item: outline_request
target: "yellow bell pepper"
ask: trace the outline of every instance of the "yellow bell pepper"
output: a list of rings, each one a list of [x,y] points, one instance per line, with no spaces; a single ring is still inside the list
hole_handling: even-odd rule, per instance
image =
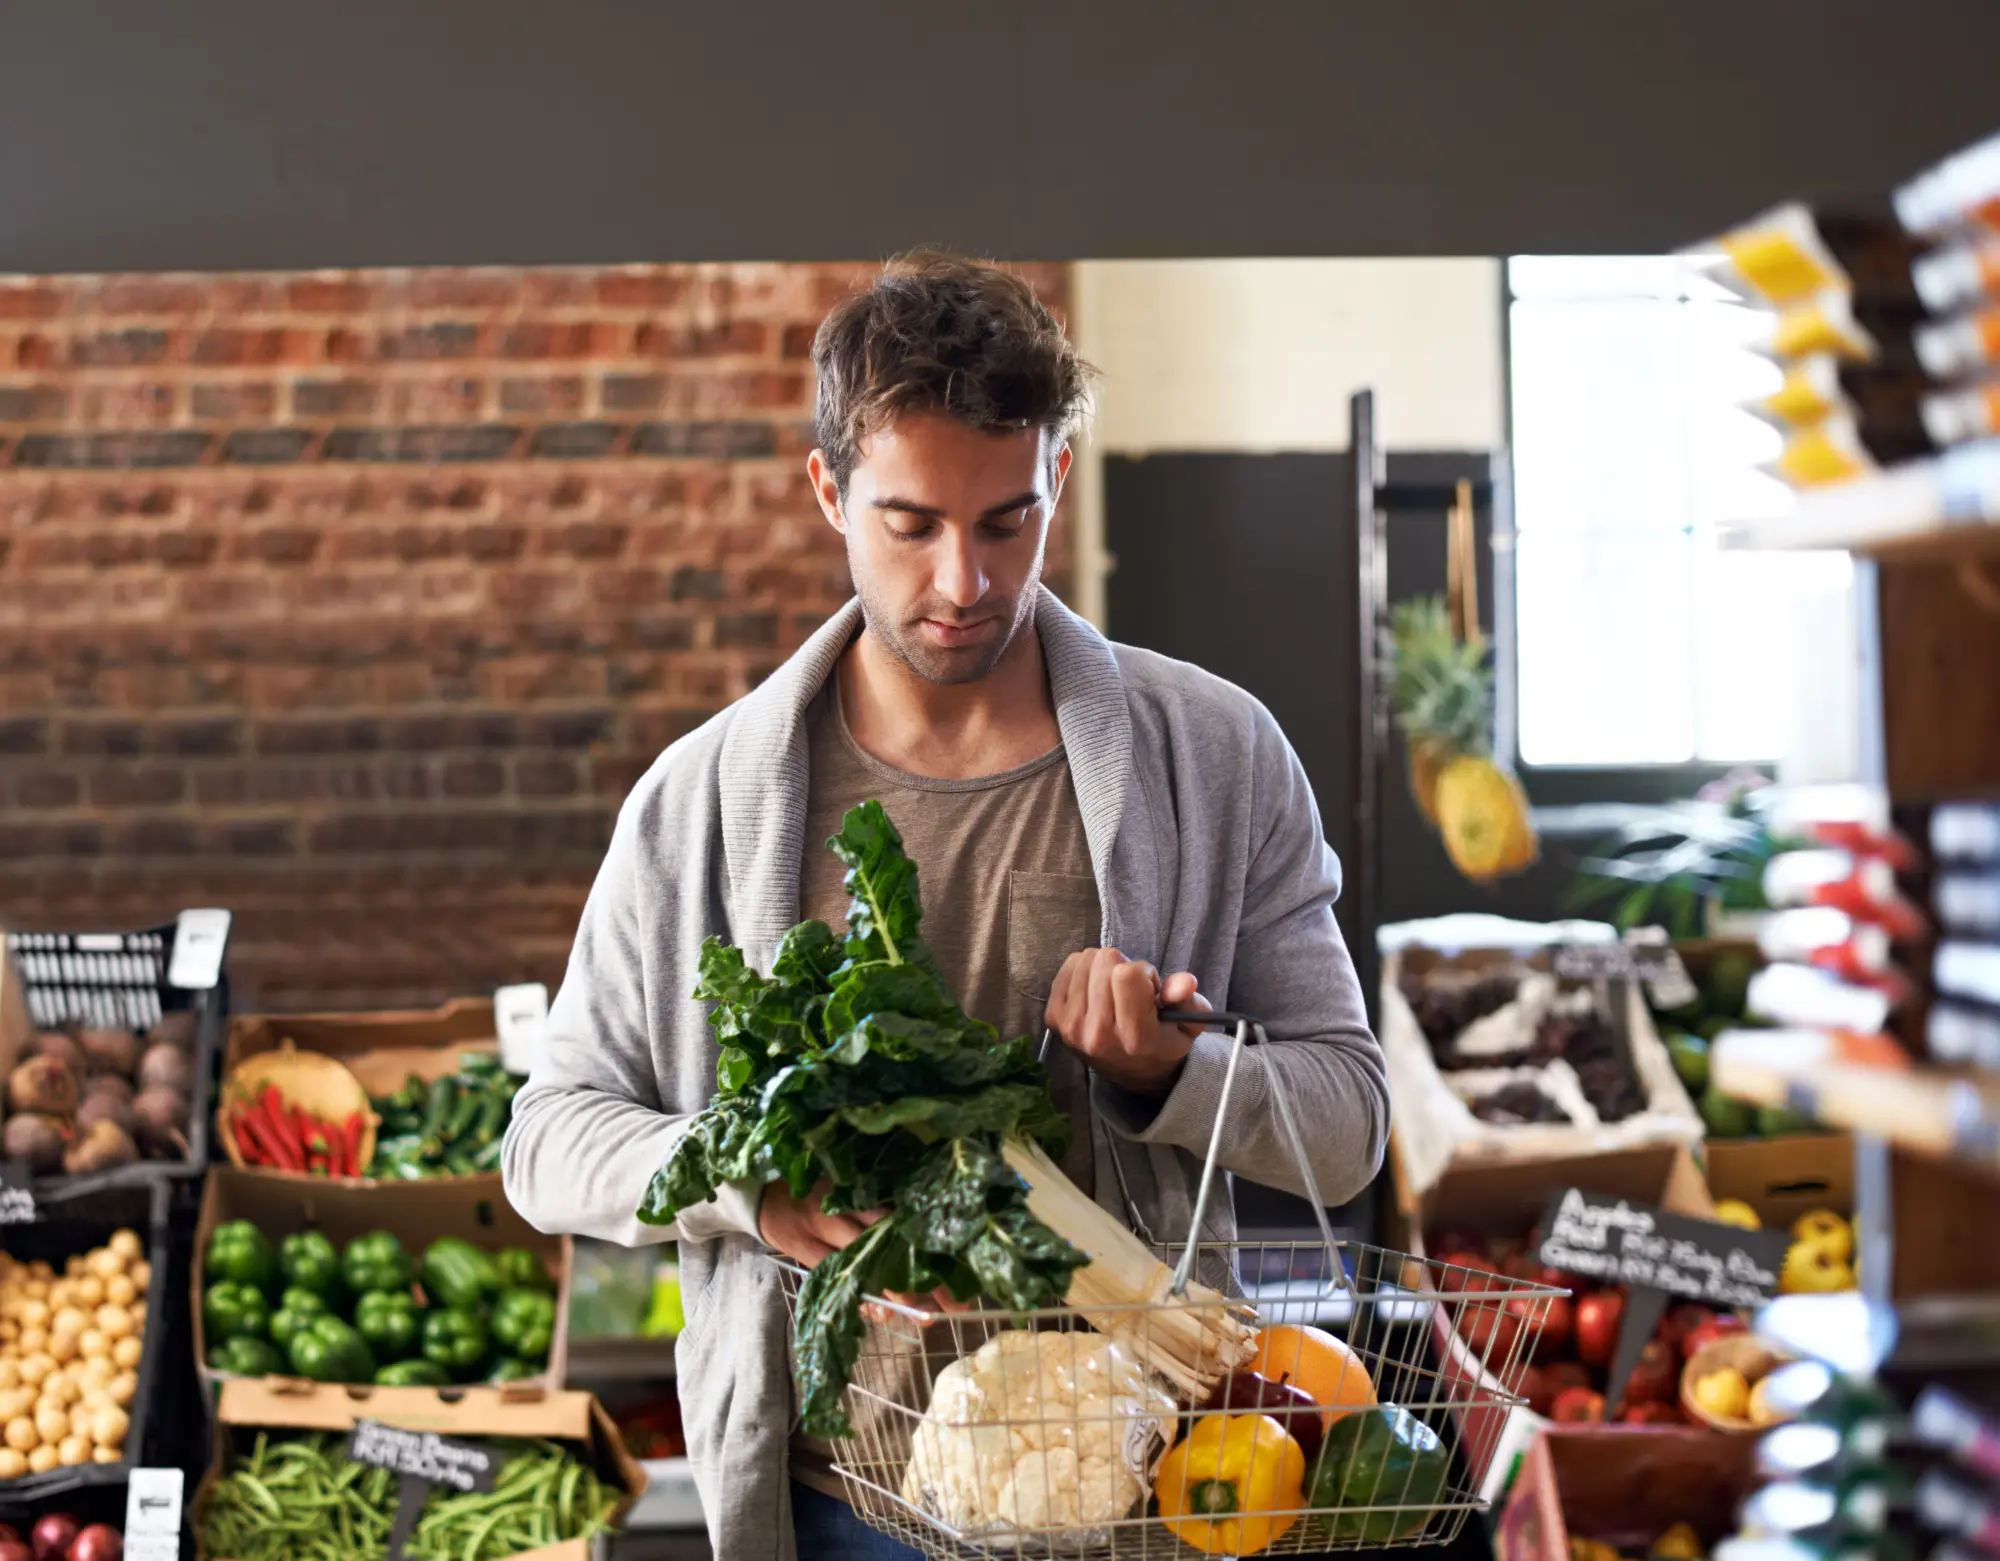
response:
[[[1179,1538],[1206,1554],[1250,1555],[1265,1549],[1294,1526],[1304,1506],[1305,1459],[1300,1447],[1273,1416],[1249,1415],[1209,1415],[1200,1417],[1190,1435],[1164,1455],[1156,1477],[1155,1493],[1161,1517]]]

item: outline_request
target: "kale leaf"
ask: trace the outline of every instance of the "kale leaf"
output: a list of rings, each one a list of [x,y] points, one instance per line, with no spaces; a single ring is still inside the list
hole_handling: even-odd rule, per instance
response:
[[[637,1214],[646,1223],[665,1225],[730,1182],[783,1183],[799,1198],[820,1187],[826,1212],[889,1211],[859,1239],[817,1265],[801,1288],[795,1315],[795,1357],[803,1424],[812,1435],[841,1436],[852,1430],[840,1403],[867,1332],[860,1304],[869,1293],[947,1291],[966,1302],[983,1295],[1013,1310],[1054,1305],[1088,1257],[1029,1213],[1025,1186],[999,1152],[1008,1136],[1034,1140],[1059,1156],[1069,1134],[1028,1036],[1003,1041],[992,1026],[963,1013],[922,940],[918,871],[881,804],[871,800],[850,811],[827,847],[842,859],[850,901],[844,939],[818,921],[801,922],[781,940],[769,977],[751,967],[740,950],[711,937],[702,946],[695,997],[707,1003],[719,1047],[717,1092],[651,1180]]]

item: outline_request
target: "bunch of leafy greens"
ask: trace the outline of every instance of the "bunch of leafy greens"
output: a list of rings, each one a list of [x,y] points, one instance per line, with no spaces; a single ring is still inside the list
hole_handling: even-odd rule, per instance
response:
[[[1069,1135],[1029,1038],[1002,1041],[992,1026],[963,1014],[921,939],[917,869],[879,801],[851,809],[828,846],[845,864],[850,903],[844,940],[818,921],[803,922],[784,936],[768,978],[747,965],[741,951],[712,937],[703,945],[696,998],[715,1004],[710,1018],[721,1045],[717,1093],[649,1184],[637,1217],[664,1225],[729,1181],[784,1182],[797,1198],[823,1183],[825,1212],[890,1211],[857,1240],[815,1267],[802,1288],[795,1315],[795,1353],[804,1428],[821,1437],[851,1433],[840,1401],[863,1339],[862,1299],[871,1292],[948,1290],[961,1301],[983,1295],[1011,1309],[1056,1305],[1088,1256],[1029,1213],[1026,1185],[1001,1157],[1007,1137],[1033,1141],[1059,1156]]]

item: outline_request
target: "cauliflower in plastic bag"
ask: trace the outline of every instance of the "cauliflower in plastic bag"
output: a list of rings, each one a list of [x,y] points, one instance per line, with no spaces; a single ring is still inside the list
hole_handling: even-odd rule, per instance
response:
[[[1096,1528],[1127,1516],[1146,1492],[1149,1470],[1175,1414],[1175,1403],[1109,1340],[1090,1332],[1007,1331],[938,1374],[927,1413],[916,1428],[901,1494],[960,1531]]]

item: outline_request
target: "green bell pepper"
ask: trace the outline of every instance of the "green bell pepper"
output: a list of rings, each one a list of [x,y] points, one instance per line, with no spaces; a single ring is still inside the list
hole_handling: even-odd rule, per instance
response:
[[[358,1299],[353,1320],[358,1331],[379,1360],[393,1362],[415,1354],[420,1343],[421,1323],[419,1311],[409,1290],[366,1292]]]
[[[450,1379],[446,1372],[432,1361],[418,1358],[398,1361],[380,1368],[375,1375],[377,1385],[441,1387],[447,1385]]]
[[[225,1280],[210,1286],[203,1298],[202,1315],[207,1338],[218,1343],[236,1338],[262,1339],[268,1334],[270,1320],[268,1304],[262,1291],[250,1283]]]
[[[278,1250],[278,1264],[286,1286],[312,1292],[324,1296],[331,1296],[341,1277],[340,1255],[332,1242],[324,1233],[315,1230],[296,1233],[283,1239]]]
[[[445,1236],[432,1243],[423,1254],[421,1271],[424,1288],[434,1303],[450,1307],[468,1309],[480,1308],[502,1289],[500,1273],[491,1255],[463,1239]]]
[[[493,1258],[504,1288],[510,1290],[524,1289],[544,1291],[553,1295],[556,1287],[540,1257],[531,1250],[520,1246],[500,1249]]]
[[[390,1232],[377,1229],[349,1242],[342,1256],[342,1276],[350,1291],[357,1295],[370,1291],[406,1289],[415,1279],[415,1266],[399,1240]]]
[[[367,1343],[352,1325],[332,1315],[315,1316],[292,1337],[287,1351],[291,1365],[298,1375],[317,1381],[347,1383],[365,1383],[373,1380],[377,1366]]]
[[[526,1361],[513,1356],[500,1356],[486,1378],[488,1383],[501,1384],[539,1377],[547,1370],[545,1363]]]
[[[535,1290],[513,1289],[502,1293],[491,1310],[489,1325],[494,1338],[511,1354],[530,1360],[546,1360],[551,1346],[555,1327],[555,1301],[551,1296]]]
[[[278,1349],[265,1340],[247,1336],[229,1338],[208,1351],[207,1365],[215,1371],[248,1376],[260,1376],[283,1373],[288,1369],[285,1359]]]
[[[288,1349],[292,1338],[315,1318],[330,1314],[326,1298],[314,1291],[293,1287],[284,1291],[277,1311],[270,1317],[269,1336],[279,1349]]]
[[[252,1286],[268,1295],[277,1276],[276,1254],[262,1231],[250,1221],[239,1219],[222,1224],[212,1232],[203,1267],[204,1278],[209,1282],[231,1281]]]
[[[486,1322],[476,1311],[447,1307],[429,1312],[423,1321],[422,1344],[423,1357],[448,1372],[456,1381],[477,1380],[489,1349],[489,1336]]]

